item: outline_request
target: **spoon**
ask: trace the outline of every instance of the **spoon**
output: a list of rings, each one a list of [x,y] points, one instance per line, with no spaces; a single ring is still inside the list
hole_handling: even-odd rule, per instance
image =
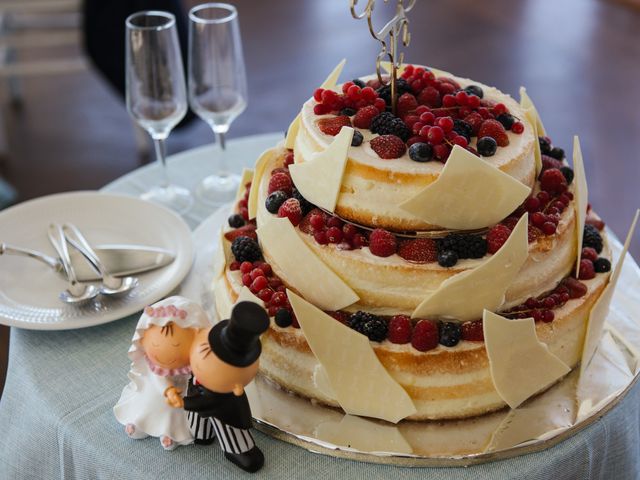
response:
[[[73,224],[65,223],[62,227],[63,234],[66,240],[84,256],[94,267],[100,273],[102,284],[99,288],[99,292],[104,295],[115,296],[123,295],[137,287],[139,283],[136,277],[129,276],[122,278],[118,278],[110,274],[86,239],[78,229]]]
[[[50,224],[48,234],[51,243],[60,257],[64,269],[67,275],[69,285],[67,289],[59,294],[59,298],[66,303],[76,305],[80,305],[88,302],[96,297],[100,292],[96,286],[83,284],[77,281],[76,273],[71,263],[68,249],[62,228],[56,224]]]

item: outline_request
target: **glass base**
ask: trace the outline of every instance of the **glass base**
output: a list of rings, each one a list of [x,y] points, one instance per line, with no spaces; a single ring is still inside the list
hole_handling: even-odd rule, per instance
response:
[[[180,214],[182,214],[189,210],[193,203],[193,197],[188,189],[175,185],[170,185],[165,187],[155,187],[148,191],[140,195],[140,198],[162,205]]]
[[[205,203],[211,205],[219,205],[233,199],[240,181],[240,175],[229,173],[221,173],[223,174],[212,175],[204,178],[195,191],[199,199]]]

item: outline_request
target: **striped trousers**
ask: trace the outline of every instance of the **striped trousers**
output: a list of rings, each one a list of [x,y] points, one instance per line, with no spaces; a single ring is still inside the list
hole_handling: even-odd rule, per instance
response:
[[[196,440],[205,441],[210,440],[217,437],[224,452],[238,454],[246,452],[250,450],[254,447],[255,443],[249,430],[237,428],[226,424],[214,417],[203,417],[195,412],[188,412],[188,421],[191,432]]]

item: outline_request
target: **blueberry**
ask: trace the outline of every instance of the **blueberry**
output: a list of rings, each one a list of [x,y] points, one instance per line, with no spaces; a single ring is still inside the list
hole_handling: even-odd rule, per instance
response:
[[[238,228],[242,227],[245,223],[244,219],[243,219],[242,215],[238,214],[232,214],[228,219],[228,223],[230,227],[234,228]]]
[[[409,155],[412,160],[418,162],[427,162],[433,159],[433,146],[427,143],[417,142],[412,145],[409,149]]]
[[[461,338],[461,328],[458,323],[448,322],[442,322],[439,326],[439,343],[443,345],[448,347],[452,347],[458,344]]]
[[[282,328],[289,327],[292,323],[292,318],[290,313],[286,308],[281,308],[276,311],[275,320],[276,325]]]
[[[550,143],[546,137],[540,136],[538,137],[540,148],[540,150],[542,154],[549,155],[552,149],[552,147]]]
[[[359,79],[353,79],[352,82],[359,87],[362,88],[366,87],[366,86],[365,82]]]
[[[355,130],[352,139],[351,146],[358,146],[362,144],[363,140],[363,136],[361,132],[357,130]]]
[[[483,98],[483,92],[482,88],[476,85],[470,85],[463,89],[466,92],[470,95],[474,95],[480,98]]]
[[[565,157],[565,153],[563,149],[558,147],[554,147],[549,151],[548,155],[558,160],[563,160]]]
[[[567,182],[567,186],[571,184],[574,178],[574,172],[570,167],[564,166],[560,168],[560,170],[564,176]]]
[[[276,214],[281,205],[288,199],[288,195],[284,191],[278,190],[268,196],[265,202],[265,206],[268,212]]]
[[[488,157],[494,155],[497,149],[497,142],[493,138],[489,137],[481,137],[477,142],[477,149],[478,153],[482,156]]]
[[[456,252],[450,250],[446,250],[438,253],[438,263],[443,267],[451,267],[456,264],[458,260],[458,256]]]
[[[347,107],[347,108],[342,109],[340,112],[341,115],[352,116],[356,114],[357,113],[355,109]]]
[[[506,114],[501,114],[496,117],[496,121],[497,119],[503,126],[506,130],[510,130],[515,122],[517,120],[511,114],[505,113]]]
[[[463,120],[458,119],[454,119],[454,125],[453,130],[460,135],[464,136],[469,141],[473,133],[473,129],[471,125]]]
[[[611,270],[611,264],[609,260],[605,258],[597,258],[593,263],[594,268],[595,272],[600,273],[602,273],[607,272]]]

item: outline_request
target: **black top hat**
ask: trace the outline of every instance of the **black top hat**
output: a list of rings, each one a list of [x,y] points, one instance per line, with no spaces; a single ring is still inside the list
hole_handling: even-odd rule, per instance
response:
[[[269,318],[264,308],[254,302],[242,301],[234,306],[229,320],[224,320],[215,325],[209,333],[208,340],[213,352],[224,362],[237,367],[245,367],[256,361],[261,353],[260,335],[269,328]]]

